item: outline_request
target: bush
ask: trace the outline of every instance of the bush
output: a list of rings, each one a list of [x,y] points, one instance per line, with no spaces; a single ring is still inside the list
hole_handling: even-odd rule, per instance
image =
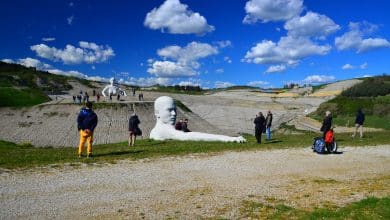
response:
[[[385,116],[389,116],[390,114],[390,105],[388,104],[375,104],[373,107],[373,115],[377,115],[382,117]]]
[[[349,97],[371,97],[384,96],[388,94],[390,94],[390,76],[384,75],[384,76],[365,78],[362,83],[356,85],[342,92],[342,96]]]

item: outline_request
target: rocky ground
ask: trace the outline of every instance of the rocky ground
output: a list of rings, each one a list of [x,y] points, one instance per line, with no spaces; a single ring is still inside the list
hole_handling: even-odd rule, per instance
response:
[[[390,154],[389,145],[373,147],[347,147],[340,149],[343,154],[321,155],[315,154],[308,148],[263,151],[229,152],[212,155],[193,155],[134,161],[123,160],[116,164],[98,165],[68,165],[62,168],[46,167],[20,171],[10,171],[2,170],[0,176],[0,219],[69,219],[92,218],[157,219],[169,218],[188,219],[211,217],[221,217],[234,219],[243,218],[242,208],[243,202],[249,200],[269,204],[283,204],[308,211],[314,207],[328,207],[339,206],[371,196],[390,196]]]

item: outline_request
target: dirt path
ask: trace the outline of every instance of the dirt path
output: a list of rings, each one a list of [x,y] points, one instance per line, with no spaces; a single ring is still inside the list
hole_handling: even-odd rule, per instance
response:
[[[43,168],[26,171],[0,171],[0,219],[26,218],[41,219],[68,219],[94,217],[136,219],[158,219],[170,217],[184,219],[219,216],[229,218],[243,218],[239,210],[245,200],[270,203],[280,203],[303,209],[308,209],[313,206],[334,205],[340,206],[370,196],[390,196],[390,145],[372,147],[342,148],[343,154],[325,155],[313,154],[309,148],[265,151],[229,152],[213,155],[193,155],[181,157],[134,161],[122,161],[116,164],[98,165],[66,166],[62,168]]]

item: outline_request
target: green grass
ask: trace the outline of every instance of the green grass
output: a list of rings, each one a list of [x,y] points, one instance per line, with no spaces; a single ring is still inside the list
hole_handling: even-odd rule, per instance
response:
[[[53,164],[74,163],[80,162],[85,163],[114,163],[118,160],[125,159],[138,160],[136,159],[183,155],[198,153],[210,153],[212,154],[225,151],[239,151],[258,150],[288,148],[308,147],[312,146],[313,138],[322,135],[318,133],[311,133],[307,132],[301,135],[284,135],[276,134],[270,142],[265,142],[261,144],[257,144],[255,138],[251,135],[246,135],[247,143],[242,144],[234,143],[212,142],[178,141],[154,141],[149,139],[137,140],[135,147],[128,147],[126,142],[111,144],[98,145],[94,146],[93,151],[94,157],[89,159],[85,158],[79,159],[77,156],[76,147],[54,148],[39,148],[33,147],[27,144],[19,145],[10,142],[0,141],[0,167],[13,169],[16,168],[26,168]],[[377,132],[373,133],[366,133],[364,138],[351,138],[349,134],[336,134],[335,137],[339,145],[339,149],[342,151],[343,146],[364,146],[382,144],[389,144],[388,138],[390,132]]]
[[[31,106],[45,102],[50,100],[48,96],[42,93],[40,90],[36,89],[24,88],[26,89],[17,89],[10,87],[0,87],[0,107],[11,106],[17,107],[26,106]]]
[[[353,203],[344,207],[333,210],[322,208],[324,209],[318,209],[304,215],[301,219],[362,219],[390,219],[390,197],[378,198],[371,197],[366,199]]]
[[[329,219],[337,220],[338,219],[390,219],[390,197],[379,198],[370,197],[360,201],[352,203],[344,207],[331,209],[327,208],[323,208],[319,209],[315,208],[311,211],[303,211],[283,204],[271,205],[267,205],[251,201],[243,201],[242,205],[240,208],[240,213],[242,217],[249,217],[255,219],[301,219],[306,220]]]

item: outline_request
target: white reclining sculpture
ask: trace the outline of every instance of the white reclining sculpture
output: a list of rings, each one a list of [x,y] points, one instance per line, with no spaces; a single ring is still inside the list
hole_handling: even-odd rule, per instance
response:
[[[110,96],[110,94],[114,96],[118,94],[118,93],[123,96],[127,96],[126,92],[120,88],[116,85],[115,80],[116,79],[112,78],[110,80],[110,85],[107,85],[102,91],[102,95],[105,97]]]
[[[198,132],[187,132],[176,130],[174,126],[176,121],[176,106],[174,101],[171,97],[165,96],[161,96],[155,100],[154,105],[154,110],[156,118],[156,123],[155,127],[151,131],[150,138],[156,140],[165,140],[169,139],[182,140],[207,141],[237,142],[242,143],[246,141],[242,136],[236,137],[232,137],[224,135],[211,134]]]

